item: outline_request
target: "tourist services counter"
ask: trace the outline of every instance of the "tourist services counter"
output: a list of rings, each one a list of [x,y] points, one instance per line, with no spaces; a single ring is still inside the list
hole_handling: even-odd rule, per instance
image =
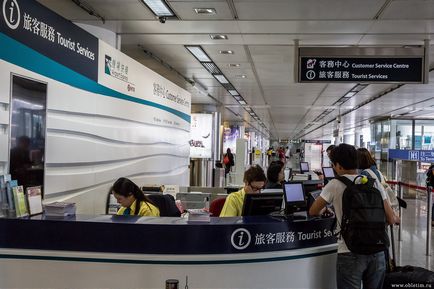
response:
[[[210,223],[192,223],[184,218],[168,218],[132,217],[103,215],[97,216],[79,215],[60,219],[49,219],[41,215],[22,219],[6,218],[0,219],[0,288],[165,288],[166,279],[178,279],[180,288],[335,288],[336,239],[332,233],[333,219],[312,219],[292,221],[273,216],[212,218]],[[189,287],[185,287],[187,275]]]

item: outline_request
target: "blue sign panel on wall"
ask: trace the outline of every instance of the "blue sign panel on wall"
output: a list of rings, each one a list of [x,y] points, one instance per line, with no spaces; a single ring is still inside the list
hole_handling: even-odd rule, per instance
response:
[[[0,32],[18,41],[53,60],[95,81],[98,81],[98,39],[89,33],[35,1],[31,0],[4,0],[2,4],[0,23]],[[25,55],[23,55],[23,61],[32,61],[32,59],[25,59]]]
[[[434,150],[405,150],[389,149],[389,159],[396,159],[413,161],[428,162],[434,162]]]

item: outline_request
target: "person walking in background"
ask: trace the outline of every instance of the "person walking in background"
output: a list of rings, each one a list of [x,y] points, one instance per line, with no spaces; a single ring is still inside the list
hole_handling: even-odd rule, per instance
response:
[[[226,154],[224,156],[223,161],[225,168],[225,177],[230,171],[232,166],[234,166],[234,157],[230,149],[231,148],[227,148]]]

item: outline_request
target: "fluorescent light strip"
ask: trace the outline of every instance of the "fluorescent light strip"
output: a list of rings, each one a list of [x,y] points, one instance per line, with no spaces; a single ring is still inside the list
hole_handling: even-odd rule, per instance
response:
[[[240,94],[235,90],[230,90],[228,91],[232,96],[236,96]]]
[[[160,17],[164,16],[168,17],[175,16],[175,15],[171,9],[169,7],[164,0],[142,0],[142,1],[156,16]]]
[[[349,98],[355,95],[356,94],[358,93],[354,91],[350,91],[348,92],[342,97]]]
[[[214,75],[214,76],[220,83],[224,84],[228,84],[230,82],[224,77],[226,76],[219,74],[221,75]]]
[[[239,103],[242,105],[247,105],[247,103],[243,100],[239,100]]]
[[[221,74],[221,72],[217,66],[212,62],[203,62],[201,63],[207,70],[207,71],[211,73],[212,74]]]
[[[191,54],[201,62],[212,62],[211,60],[202,48],[203,47],[197,46],[185,46],[187,50],[189,50]]]

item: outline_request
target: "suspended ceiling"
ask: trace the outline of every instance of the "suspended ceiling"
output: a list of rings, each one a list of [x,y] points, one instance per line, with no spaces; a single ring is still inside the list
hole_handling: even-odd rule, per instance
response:
[[[301,137],[307,139],[329,138],[336,124],[336,116],[342,115],[342,127],[347,131],[358,130],[369,125],[369,120],[381,117],[402,115],[418,118],[434,118],[434,84],[407,84],[399,87],[394,84],[371,84],[339,107],[333,104],[358,83],[301,84],[294,81],[294,40],[298,39],[300,46],[419,46],[434,36],[434,1],[420,0],[231,0],[197,1],[175,0],[167,1],[180,20],[168,20],[164,25],[138,0],[92,0],[80,1],[104,18],[104,22],[80,8],[71,0],[38,0],[44,5],[72,21],[97,26],[114,32],[121,37],[121,51],[192,92],[192,104],[211,104],[221,108],[224,122],[243,123],[275,138],[288,139]],[[261,128],[258,124],[185,48],[184,45],[200,45],[240,93],[265,124],[267,131]],[[193,8],[216,8],[216,15],[197,15]],[[207,90],[204,95],[184,80],[193,80]],[[228,40],[212,40],[209,34],[224,34],[228,36]],[[317,118],[326,109],[334,110],[318,122]],[[219,54],[219,50],[231,50],[235,53],[231,55]],[[430,52],[430,67],[434,67],[434,52]],[[430,75],[430,83],[434,82],[434,75]],[[232,63],[241,67],[228,67]]]

